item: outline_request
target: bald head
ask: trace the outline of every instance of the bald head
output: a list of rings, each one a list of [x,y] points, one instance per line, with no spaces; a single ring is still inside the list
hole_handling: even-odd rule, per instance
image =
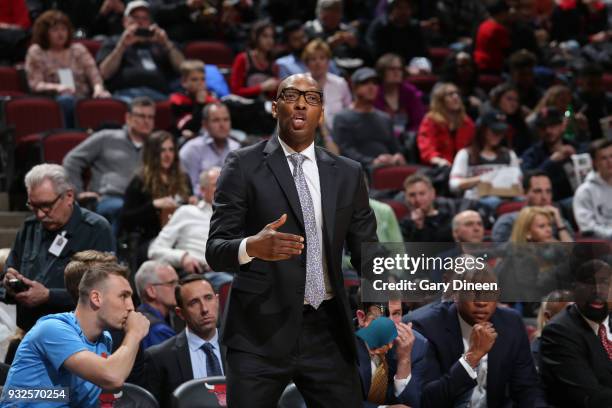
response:
[[[453,218],[452,222],[453,236],[456,242],[469,243],[478,243],[483,241],[484,235],[484,230],[482,218],[478,212],[471,210],[466,210],[459,213]]]
[[[276,97],[278,98],[284,89],[290,87],[296,87],[295,84],[297,82],[307,83],[311,86],[322,92],[322,88],[314,78],[308,73],[304,73],[300,74],[295,74],[288,77],[283,80],[279,85],[277,89],[277,93]]]

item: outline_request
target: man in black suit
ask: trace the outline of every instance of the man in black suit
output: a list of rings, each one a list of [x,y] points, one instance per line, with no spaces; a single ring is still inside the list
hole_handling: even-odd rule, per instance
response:
[[[575,289],[576,303],[569,306],[558,314],[545,326],[541,338],[541,376],[550,402],[559,407],[612,407],[612,364],[610,360],[612,353],[612,336],[610,332],[608,294],[612,267],[599,259],[587,262],[577,269],[577,283]]]
[[[157,345],[148,348],[145,352],[145,368],[147,389],[155,395],[161,407],[170,407],[172,393],[178,386],[187,381],[193,379],[225,375],[225,349],[219,346],[217,325],[218,309],[218,296],[214,291],[212,284],[201,275],[192,274],[184,277],[175,290],[177,304],[175,313],[186,322],[186,329],[175,336]]]
[[[278,133],[269,140],[229,153],[218,182],[206,253],[207,260],[212,269],[236,272],[224,322],[222,340],[227,347],[228,381],[228,407],[274,407],[286,385],[293,380],[308,405],[320,407],[361,406],[361,394],[349,303],[344,291],[341,267],[342,248],[346,242],[353,265],[361,265],[361,243],[376,242],[376,222],[369,204],[363,173],[358,163],[314,146],[315,131],[323,122],[323,95],[319,86],[309,75],[288,76],[280,85],[272,111],[278,122]]]
[[[483,301],[464,291],[455,303],[443,302],[414,315],[413,328],[424,335],[430,343],[422,399],[422,408],[435,407],[477,406],[504,407],[512,403],[521,407],[531,407],[546,406],[543,400],[524,325],[520,316],[510,308],[497,308],[497,302],[489,300]],[[486,271],[466,272],[465,280],[469,282],[494,282],[495,278]]]

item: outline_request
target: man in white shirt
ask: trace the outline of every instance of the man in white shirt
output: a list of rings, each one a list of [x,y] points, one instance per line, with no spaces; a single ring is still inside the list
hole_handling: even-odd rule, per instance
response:
[[[430,352],[428,356],[421,402],[421,407],[497,407],[512,404],[516,406],[547,407],[541,392],[524,325],[520,316],[513,309],[497,307],[497,302],[487,299],[478,299],[477,294],[461,294],[455,303],[444,302],[434,306],[413,318],[413,328],[424,335],[429,342]],[[495,276],[486,270],[465,272],[464,280],[471,283],[495,283]]]
[[[220,346],[217,325],[219,301],[211,283],[201,275],[195,274],[189,274],[181,280],[175,291],[177,305],[176,314],[185,321],[186,329],[177,335],[160,344],[148,348],[145,352],[145,370],[147,378],[147,387],[155,396],[162,407],[170,407],[172,392],[181,384],[192,379],[225,375],[225,349]]]
[[[218,288],[226,282],[231,282],[233,278],[231,274],[211,271],[206,261],[205,252],[212,212],[212,202],[216,188],[216,184],[221,170],[218,166],[204,171],[200,174],[200,189],[202,200],[196,205],[186,205],[179,207],[170,220],[149,247],[148,254],[149,258],[156,260],[163,260],[184,273],[204,273],[204,276],[212,282],[214,287]]]

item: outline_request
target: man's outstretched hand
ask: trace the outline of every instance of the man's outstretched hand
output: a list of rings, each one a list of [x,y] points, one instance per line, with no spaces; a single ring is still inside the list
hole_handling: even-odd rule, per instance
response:
[[[249,256],[268,261],[286,260],[296,255],[300,255],[304,247],[304,238],[298,235],[279,232],[277,230],[287,221],[287,215],[283,214],[279,219],[268,224],[257,234],[248,238],[246,242],[246,251]]]

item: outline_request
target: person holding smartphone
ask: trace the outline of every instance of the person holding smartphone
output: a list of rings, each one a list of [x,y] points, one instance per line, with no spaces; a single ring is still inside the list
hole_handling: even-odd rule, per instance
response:
[[[157,101],[167,99],[170,92],[168,84],[178,78],[180,64],[185,58],[172,42],[164,30],[155,24],[151,16],[149,2],[140,0],[130,2],[125,8],[123,22],[124,30],[121,36],[112,37],[103,44],[96,58],[102,76],[113,93],[113,97],[129,102],[136,96],[147,96]]]

